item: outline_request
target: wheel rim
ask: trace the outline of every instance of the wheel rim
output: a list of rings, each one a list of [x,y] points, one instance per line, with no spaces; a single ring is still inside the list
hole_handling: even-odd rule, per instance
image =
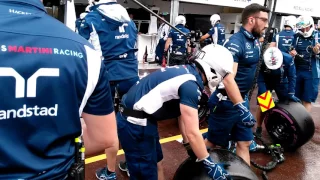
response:
[[[269,124],[269,133],[275,138],[272,138],[278,142],[276,143],[284,144],[282,145],[288,146],[294,141],[295,133],[293,128],[288,120],[287,120],[279,114],[275,113],[269,118],[274,120],[272,121],[270,121]]]

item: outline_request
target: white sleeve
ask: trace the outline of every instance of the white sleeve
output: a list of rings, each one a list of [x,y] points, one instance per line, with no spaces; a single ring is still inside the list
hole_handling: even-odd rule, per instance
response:
[[[164,25],[163,29],[165,36],[162,38],[165,40],[167,40],[170,30],[170,29],[169,25],[165,24],[167,25]]]
[[[90,34],[90,39],[88,40],[94,47],[94,48],[99,54],[102,60],[104,59],[103,56],[103,55],[100,43],[99,36],[99,35],[96,30],[93,24],[92,25],[92,32]]]
[[[216,27],[214,27],[214,33],[212,39],[213,37],[213,43],[216,44],[218,43],[218,28]]]

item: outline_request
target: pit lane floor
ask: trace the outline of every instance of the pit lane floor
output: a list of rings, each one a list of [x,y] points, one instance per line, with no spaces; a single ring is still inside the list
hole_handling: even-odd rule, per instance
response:
[[[284,163],[278,165],[275,169],[268,173],[269,180],[316,180],[320,179],[320,127],[320,98],[318,98],[317,102],[313,104],[312,113],[311,113],[316,125],[316,129],[314,137],[307,143],[295,152],[291,153],[286,152],[285,157],[286,159]],[[168,180],[172,179],[176,170],[181,163],[188,157],[182,145],[178,141],[181,137],[179,132],[177,120],[176,119],[172,119],[159,122],[159,130],[164,157],[163,161],[165,177]],[[92,180],[96,179],[95,174],[95,170],[106,165],[106,161],[102,151],[98,156],[87,157],[86,162],[86,180]],[[270,161],[270,157],[261,153],[252,153],[251,158],[257,162],[264,164]],[[120,171],[117,166],[117,176],[119,180],[125,180],[129,179],[126,174]],[[250,103],[251,111],[255,115],[256,107],[256,100],[253,98]],[[124,159],[123,150],[118,152],[117,162],[118,162]],[[258,176],[261,180],[261,171],[253,167],[251,168]],[[204,124],[199,127],[205,132],[207,126]],[[264,138],[268,138],[267,132],[263,131]],[[257,97],[256,96],[255,92],[252,97]]]

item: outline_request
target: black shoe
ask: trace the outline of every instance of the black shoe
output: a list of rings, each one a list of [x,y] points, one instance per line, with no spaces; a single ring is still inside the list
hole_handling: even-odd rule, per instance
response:
[[[128,177],[130,177],[129,170],[128,170],[126,161],[120,161],[118,165],[119,169],[124,172],[127,172]]]

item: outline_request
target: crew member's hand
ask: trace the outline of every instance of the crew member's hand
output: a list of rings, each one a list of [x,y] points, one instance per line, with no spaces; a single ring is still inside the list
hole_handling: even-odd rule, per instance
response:
[[[246,102],[244,101],[240,103],[238,103],[235,105],[234,105],[237,109],[240,114],[240,119],[241,117],[242,122],[245,126],[250,128],[254,126],[256,121],[255,119],[248,108],[245,105]]]
[[[297,102],[302,103],[300,102],[302,101],[293,94],[288,94],[288,100],[290,101]]]
[[[228,173],[224,168],[225,167],[229,166],[228,164],[216,163],[214,163],[209,155],[208,156],[207,158],[200,161],[201,162],[203,163],[205,169],[206,169],[208,176],[214,180],[230,180],[232,179]]]
[[[315,44],[317,45],[313,47],[313,51],[315,54],[319,54],[320,50],[319,44]]]
[[[296,50],[293,50],[288,53],[293,57],[295,57],[297,54]]]

